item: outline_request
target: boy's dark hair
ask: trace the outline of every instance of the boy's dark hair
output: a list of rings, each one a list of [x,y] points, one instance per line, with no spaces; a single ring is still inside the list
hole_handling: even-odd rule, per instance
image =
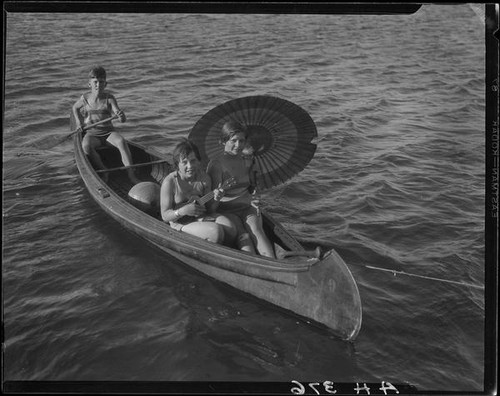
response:
[[[95,66],[93,67],[92,67],[88,75],[88,77],[89,79],[94,78],[94,77],[99,79],[100,78],[106,79],[106,73],[105,69],[101,66]]]
[[[172,156],[173,156],[174,168],[178,170],[178,166],[181,157],[188,157],[191,152],[193,152],[198,160],[201,161],[201,157],[198,149],[196,145],[190,140],[184,138],[180,143],[178,143],[174,149]]]

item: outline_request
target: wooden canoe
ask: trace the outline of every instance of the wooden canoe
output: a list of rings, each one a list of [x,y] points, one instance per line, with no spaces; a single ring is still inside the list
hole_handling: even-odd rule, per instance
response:
[[[82,135],[78,132],[74,138],[75,160],[81,176],[91,196],[102,209],[129,231],[193,268],[215,279],[281,308],[313,324],[317,324],[344,340],[354,340],[361,327],[362,311],[359,293],[355,280],[341,257],[333,249],[325,253],[319,258],[297,256],[280,259],[273,259],[240,251],[232,248],[212,243],[173,229],[156,214],[149,214],[130,203],[128,192],[133,186],[129,180],[126,171],[122,169],[108,172],[108,182],[103,182],[102,173],[96,171],[82,149],[81,143]],[[142,181],[151,181],[159,184],[172,169],[163,155],[152,149],[133,142],[129,142],[137,177]],[[285,251],[305,251],[304,247],[271,216],[266,210],[262,210],[263,222],[266,232],[272,241]],[[105,146],[98,151],[109,169],[124,168],[117,148]]]

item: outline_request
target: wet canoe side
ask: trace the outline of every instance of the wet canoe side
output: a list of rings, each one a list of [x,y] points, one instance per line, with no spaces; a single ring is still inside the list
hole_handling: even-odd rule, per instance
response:
[[[329,252],[330,255],[317,265],[312,266],[310,270],[295,274],[294,283],[280,283],[239,274],[216,267],[209,266],[204,263],[161,246],[156,245],[160,248],[188,265],[209,276],[230,285],[239,290],[286,310],[305,319],[309,319],[329,329],[334,334],[344,340],[354,340],[360,331],[362,319],[362,308],[358,289],[351,274],[343,260],[333,251]]]

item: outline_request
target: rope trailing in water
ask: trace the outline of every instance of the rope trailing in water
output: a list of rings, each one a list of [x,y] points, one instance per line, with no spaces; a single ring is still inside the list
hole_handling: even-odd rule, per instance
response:
[[[399,271],[382,268],[366,265],[361,265],[364,267],[371,269],[384,271],[393,273],[394,277],[397,274],[409,276],[417,277],[425,279],[432,280],[460,285],[484,290],[484,286],[480,285],[473,284],[465,282],[454,281],[445,279],[432,277],[428,276],[413,274],[402,271]]]
[[[348,262],[347,265],[352,265],[370,269],[393,273],[394,277],[398,274],[403,275],[425,279],[443,282],[479,289],[483,290],[486,288],[482,285],[478,285],[461,281],[456,281],[428,276],[409,273],[404,271],[393,270],[391,269],[372,266],[363,264],[359,264],[354,262]],[[299,239],[299,243],[308,245],[313,242],[309,239]],[[330,246],[323,246],[324,250],[327,251],[333,247]]]

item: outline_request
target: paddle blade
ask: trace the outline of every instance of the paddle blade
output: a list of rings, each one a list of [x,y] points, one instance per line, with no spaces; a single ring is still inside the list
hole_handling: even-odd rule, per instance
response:
[[[69,139],[73,134],[73,133],[62,136],[58,135],[53,135],[45,137],[38,141],[33,144],[33,148],[35,148],[41,150],[47,150],[51,149]]]

